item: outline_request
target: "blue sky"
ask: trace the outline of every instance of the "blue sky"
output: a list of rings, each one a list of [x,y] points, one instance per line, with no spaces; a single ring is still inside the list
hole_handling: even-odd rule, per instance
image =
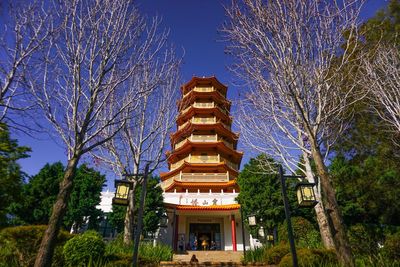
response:
[[[193,75],[198,76],[210,76],[214,75],[223,83],[229,87],[228,98],[233,100],[237,97],[239,90],[245,90],[245,88],[236,88],[233,84],[235,78],[227,69],[231,59],[224,52],[224,44],[221,40],[218,30],[226,19],[225,16],[223,5],[229,5],[230,1],[222,0],[140,0],[136,2],[142,12],[150,17],[157,15],[162,17],[162,25],[166,28],[170,29],[170,40],[175,46],[180,54],[184,52],[184,63],[182,67],[182,75],[183,81],[188,81]],[[25,145],[32,148],[31,157],[20,161],[23,170],[30,175],[36,174],[45,164],[60,161],[66,164],[66,159],[65,152],[62,146],[57,145],[53,140],[46,140],[44,136],[40,140],[21,135],[13,136],[19,140],[20,145]],[[377,10],[384,7],[388,2],[384,0],[369,0],[364,7],[362,14],[363,19],[373,16]],[[248,160],[250,153],[242,160],[242,167]],[[108,175],[109,181],[115,177]],[[243,149],[239,142],[239,150]]]

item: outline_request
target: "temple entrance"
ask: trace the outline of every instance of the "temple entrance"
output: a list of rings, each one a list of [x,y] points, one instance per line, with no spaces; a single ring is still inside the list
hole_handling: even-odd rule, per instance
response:
[[[189,223],[189,244],[191,250],[221,250],[221,238],[220,223]]]

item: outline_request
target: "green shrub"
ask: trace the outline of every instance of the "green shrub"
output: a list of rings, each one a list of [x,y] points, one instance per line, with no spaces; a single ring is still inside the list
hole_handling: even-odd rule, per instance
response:
[[[132,262],[133,245],[125,245],[123,242],[122,235],[116,239],[106,244],[105,255],[108,262],[108,266],[115,266],[120,267],[131,266]],[[172,260],[173,251],[170,246],[159,244],[154,247],[151,243],[144,243],[142,242],[139,247],[139,266],[148,266],[157,265],[161,261],[168,261]]]
[[[291,219],[294,237],[294,238],[298,247],[313,248],[318,248],[322,247],[320,234],[312,223],[306,219],[302,217],[294,217]],[[288,237],[287,226],[286,221],[278,227],[278,234],[279,240],[284,242],[288,242]]]
[[[246,250],[246,252],[244,255],[243,262],[246,263],[259,262],[263,262],[264,260],[264,255],[266,248],[267,247],[263,247],[259,248],[255,248],[254,250]]]
[[[76,236],[66,242],[64,246],[63,251],[65,262],[67,266],[80,266],[85,265],[89,263],[89,261],[96,261],[100,259],[103,255],[105,251],[105,244],[102,239],[102,238],[97,232],[93,231],[88,231]]]
[[[173,252],[170,246],[165,245],[161,244],[157,244],[156,246],[152,246],[154,245],[150,243],[142,243],[139,247],[139,256],[143,262],[152,263],[158,263],[161,261],[168,261],[172,260]]]
[[[305,248],[297,250],[298,266],[301,267],[309,267],[330,266],[334,266],[338,264],[337,260],[336,255],[332,250],[318,249],[306,249]],[[281,267],[293,267],[292,260],[292,254],[288,254],[283,257],[278,266]]]
[[[21,226],[5,228],[0,231],[0,263],[7,263],[7,266],[33,266],[38,249],[45,230],[48,227],[44,225],[33,225],[29,226]],[[57,237],[52,266],[63,266],[64,261],[62,251],[62,247],[66,241],[72,237],[67,231],[60,231]]]
[[[274,265],[275,264],[279,264],[279,263],[283,257],[289,253],[290,253],[290,249],[288,245],[284,243],[281,243],[277,245],[266,250],[265,249],[264,256],[264,262],[268,264]]]
[[[379,253],[376,255],[372,255],[364,256],[356,258],[355,262],[357,267],[400,267],[400,262],[398,259],[397,261],[388,257],[383,254]]]
[[[397,233],[390,235],[387,237],[384,243],[383,249],[382,249],[385,256],[393,260],[400,260],[400,232],[397,232]]]
[[[378,242],[380,239],[376,231],[376,229],[370,228],[365,225],[361,224],[356,224],[349,227],[348,232],[349,243],[351,247],[352,251],[355,255],[366,255],[377,254],[379,249]]]

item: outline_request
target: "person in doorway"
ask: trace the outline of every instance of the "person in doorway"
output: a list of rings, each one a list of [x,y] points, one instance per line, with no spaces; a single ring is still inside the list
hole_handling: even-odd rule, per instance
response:
[[[216,243],[213,241],[211,241],[210,251],[211,250],[216,250]]]
[[[191,249],[196,250],[197,250],[198,243],[196,238],[193,243],[193,248]]]

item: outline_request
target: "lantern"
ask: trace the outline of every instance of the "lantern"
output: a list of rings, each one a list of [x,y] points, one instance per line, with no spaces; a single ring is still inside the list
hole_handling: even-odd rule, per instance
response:
[[[249,215],[248,220],[249,226],[256,226],[256,216],[254,215]]]
[[[264,228],[261,226],[258,231],[258,235],[264,238],[265,236]]]
[[[159,226],[163,228],[166,228],[168,225],[168,217],[166,213],[163,213],[160,218],[160,221]]]
[[[313,183],[303,182],[301,182],[296,185],[296,189],[299,207],[314,207],[317,203],[315,195],[313,188],[315,184]]]
[[[132,188],[132,184],[130,181],[126,180],[115,180],[115,187],[116,189],[114,198],[112,199],[112,203],[116,205],[120,205],[127,206],[128,204],[128,198],[129,192]]]
[[[267,236],[267,241],[274,241],[274,236],[269,234]]]

